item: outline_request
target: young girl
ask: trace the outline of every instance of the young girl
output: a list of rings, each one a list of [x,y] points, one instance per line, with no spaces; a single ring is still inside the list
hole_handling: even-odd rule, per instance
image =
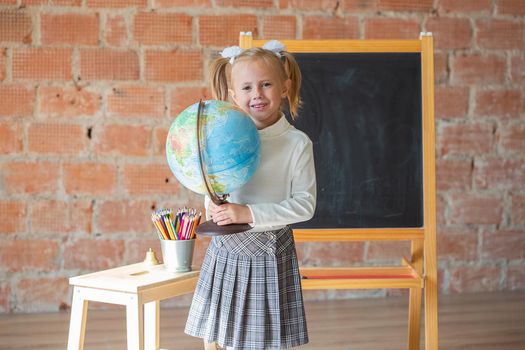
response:
[[[298,346],[308,342],[308,338],[295,245],[289,224],[308,220],[313,216],[316,202],[316,184],[312,143],[306,135],[289,124],[281,110],[284,99],[288,100],[291,115],[295,119],[300,102],[299,93],[301,78],[299,67],[291,54],[285,51],[281,43],[273,41],[261,48],[253,48],[244,51],[238,47],[229,47],[211,65],[212,94],[215,99],[228,100],[228,97],[251,117],[258,129],[261,141],[261,159],[257,171],[248,183],[230,195],[230,203],[217,206],[206,197],[207,217],[220,225],[235,223],[249,223],[252,229],[242,233],[214,237],[207,250],[185,328],[187,334],[205,339],[205,349],[216,349],[216,345],[230,349],[277,349]]]

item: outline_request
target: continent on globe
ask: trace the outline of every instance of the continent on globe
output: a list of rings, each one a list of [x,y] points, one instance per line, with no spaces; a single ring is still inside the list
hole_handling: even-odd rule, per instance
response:
[[[219,196],[228,194],[238,189],[248,182],[257,168],[260,157],[260,141],[257,129],[250,117],[237,107],[230,103],[217,100],[203,101],[203,109],[200,122],[201,130],[201,145],[204,167],[208,179],[213,191]],[[179,182],[185,187],[199,194],[208,194],[199,162],[199,151],[197,141],[197,116],[199,103],[195,103],[187,108],[178,115],[173,122],[168,133],[166,144],[166,154],[169,167]]]

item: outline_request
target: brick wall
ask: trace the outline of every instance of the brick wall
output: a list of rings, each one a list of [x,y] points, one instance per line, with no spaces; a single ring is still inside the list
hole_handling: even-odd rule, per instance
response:
[[[0,313],[66,309],[71,300],[66,278],[74,275],[142,260],[148,247],[159,249],[149,218],[152,209],[162,207],[201,206],[201,199],[178,185],[168,169],[164,155],[164,141],[171,121],[181,110],[201,97],[210,97],[203,77],[212,52],[238,42],[238,31],[252,31],[258,38],[303,39],[332,39],[417,38],[420,31],[432,31],[435,36],[438,200],[438,244],[440,292],[453,293],[525,289],[525,103],[525,0],[340,0],[0,0]],[[397,262],[401,254],[408,252],[408,244],[386,242],[301,245],[298,250],[303,264],[373,264]],[[329,291],[305,293],[308,298],[397,295],[398,291]],[[207,240],[199,243],[196,260],[201,261]]]

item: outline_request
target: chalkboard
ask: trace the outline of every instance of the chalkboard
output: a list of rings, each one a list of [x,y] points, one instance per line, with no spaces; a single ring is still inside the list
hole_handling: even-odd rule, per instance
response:
[[[303,75],[301,93],[303,104],[296,121],[289,120],[295,127],[305,132],[313,140],[317,183],[317,207],[314,217],[309,221],[294,225],[294,228],[354,228],[423,227],[423,189],[421,57],[419,53],[295,53]]]

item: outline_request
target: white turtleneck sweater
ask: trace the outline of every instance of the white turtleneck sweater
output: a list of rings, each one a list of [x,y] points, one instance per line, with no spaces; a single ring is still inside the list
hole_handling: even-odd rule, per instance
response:
[[[312,143],[306,134],[290,125],[283,115],[279,120],[274,124],[258,131],[261,142],[261,154],[259,166],[250,181],[236,191],[230,194],[229,203],[247,204],[252,214],[253,220],[251,232],[259,232],[279,229],[289,224],[309,220],[314,214],[316,202],[316,181]],[[208,207],[209,199],[206,195],[204,207]]]

